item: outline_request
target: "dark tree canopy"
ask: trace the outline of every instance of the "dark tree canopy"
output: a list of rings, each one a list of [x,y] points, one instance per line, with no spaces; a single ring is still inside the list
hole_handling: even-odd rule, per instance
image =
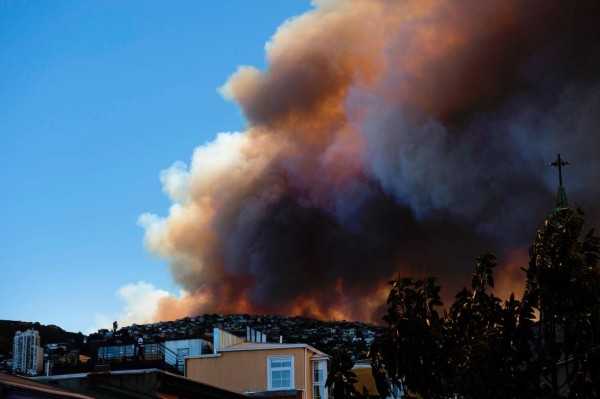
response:
[[[541,386],[548,395],[565,395],[570,392],[572,397],[600,397],[600,310],[600,269],[598,263],[600,251],[600,240],[591,229],[583,238],[584,215],[581,209],[561,208],[556,210],[554,215],[546,220],[543,229],[538,230],[535,241],[530,250],[530,261],[528,269],[524,269],[527,274],[527,284],[523,301],[537,310],[540,322],[536,324],[534,345],[537,358],[536,364],[541,380]]]
[[[326,382],[326,386],[332,390],[333,399],[355,398],[359,398],[363,396],[355,389],[354,384],[358,381],[354,372],[350,371],[355,364],[347,353],[337,350],[332,356],[329,367],[329,373]]]
[[[392,288],[387,301],[388,309],[384,319],[389,327],[375,342],[370,353],[371,364],[379,393],[383,397],[389,395],[391,384],[401,388],[405,397],[440,398],[580,398],[600,397],[600,269],[598,263],[600,252],[600,239],[591,231],[583,236],[584,215],[580,208],[564,207],[556,210],[538,231],[530,251],[530,263],[524,270],[526,277],[526,289],[521,301],[512,296],[507,300],[502,300],[489,291],[494,285],[493,269],[496,265],[496,257],[487,251],[477,259],[470,289],[464,288],[456,294],[454,303],[445,310],[439,296],[440,288],[434,276],[418,280],[399,278],[390,282]],[[335,386],[341,375],[338,370],[336,381],[331,377],[336,398],[355,397],[356,393]],[[343,377],[346,384],[352,377]]]

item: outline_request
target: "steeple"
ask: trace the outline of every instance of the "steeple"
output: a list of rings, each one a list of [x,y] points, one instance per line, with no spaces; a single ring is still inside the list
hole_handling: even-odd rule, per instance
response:
[[[560,154],[557,154],[557,160],[549,164],[549,166],[553,166],[558,168],[559,176],[559,185],[558,189],[556,209],[562,208],[568,206],[567,201],[566,192],[563,186],[562,177],[562,167],[571,164],[561,159]]]

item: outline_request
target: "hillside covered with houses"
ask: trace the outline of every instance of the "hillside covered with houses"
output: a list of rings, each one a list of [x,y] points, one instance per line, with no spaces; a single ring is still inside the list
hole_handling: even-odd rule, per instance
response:
[[[349,353],[353,359],[365,359],[369,346],[382,327],[357,321],[323,321],[312,319],[277,315],[219,314],[207,314],[198,316],[169,321],[123,327],[113,331],[105,329],[89,336],[89,340],[99,340],[117,344],[126,343],[141,334],[147,342],[159,342],[167,340],[189,338],[201,338],[211,341],[213,328],[220,328],[241,337],[245,337],[247,327],[261,332],[267,336],[267,342],[298,343],[306,343],[326,353],[330,353],[338,349]]]
[[[39,330],[44,351],[44,357],[53,359],[56,363],[76,365],[90,356],[101,346],[133,344],[136,337],[141,335],[147,343],[158,343],[171,340],[201,338],[207,341],[212,341],[214,328],[219,328],[242,338],[246,337],[248,327],[264,334],[267,342],[296,343],[305,343],[323,352],[331,354],[338,350],[348,353],[354,361],[366,358],[369,347],[382,327],[357,321],[322,321],[308,318],[277,315],[223,314],[205,314],[171,321],[164,321],[148,324],[134,324],[130,326],[122,326],[114,325],[113,329],[102,329],[88,336],[78,333],[67,332],[56,326],[46,326],[36,323],[4,320],[0,322],[0,368],[9,369],[11,358],[13,337],[18,329],[24,330],[30,328]]]

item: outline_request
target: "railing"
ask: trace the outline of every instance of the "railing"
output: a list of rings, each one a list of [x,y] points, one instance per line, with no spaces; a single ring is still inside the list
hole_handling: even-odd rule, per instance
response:
[[[165,343],[161,343],[161,350],[164,356],[164,362],[174,367],[182,374],[184,373],[184,357],[166,348]]]
[[[117,345],[103,346],[98,348],[98,354],[97,363],[107,363],[117,365],[120,363],[132,363],[140,364],[144,363],[148,364],[150,363],[162,365],[168,365],[182,375],[184,366],[183,357],[172,351],[167,348],[164,343],[148,343],[144,345],[144,354],[143,358],[138,355],[134,344],[122,345]]]

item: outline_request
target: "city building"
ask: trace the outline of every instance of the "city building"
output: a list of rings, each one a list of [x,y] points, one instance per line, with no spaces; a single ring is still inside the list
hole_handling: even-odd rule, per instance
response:
[[[43,350],[40,344],[41,340],[39,333],[36,330],[30,329],[23,332],[17,331],[14,338],[13,349],[13,372],[31,375],[36,375],[41,373],[43,369]]]
[[[188,356],[185,360],[185,377],[224,389],[256,397],[312,399],[326,399],[329,395],[325,386],[329,356],[322,352],[306,344],[249,342],[220,329],[214,329],[213,355]]]

